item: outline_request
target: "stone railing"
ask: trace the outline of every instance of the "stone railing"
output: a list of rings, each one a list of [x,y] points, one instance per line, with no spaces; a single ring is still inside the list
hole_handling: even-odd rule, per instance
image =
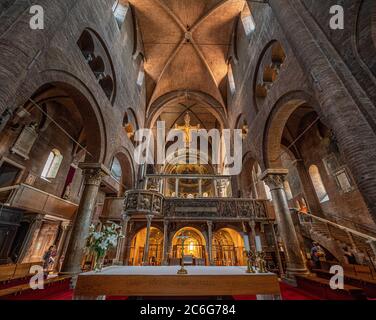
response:
[[[269,202],[266,200],[240,199],[236,198],[197,198],[193,199],[171,198],[166,198],[160,193],[156,191],[136,190],[126,192],[123,210],[127,215],[144,215],[151,214],[155,216],[165,217],[171,219],[210,219],[228,220],[234,219],[239,220],[274,220],[274,216],[271,212]]]
[[[225,219],[266,220],[270,218],[268,211],[267,200],[238,199],[232,198],[212,198],[190,199],[185,199],[169,198],[164,201],[163,211],[165,217],[175,218],[208,218]]]
[[[163,195],[156,191],[140,190],[131,190],[126,192],[125,196],[124,205],[123,209],[124,209],[125,214],[130,215],[148,215],[148,214],[156,216],[163,216],[163,202],[164,198]]]

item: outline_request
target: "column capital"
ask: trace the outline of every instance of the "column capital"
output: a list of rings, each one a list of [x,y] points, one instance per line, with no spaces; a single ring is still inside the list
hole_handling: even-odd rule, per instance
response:
[[[207,224],[208,228],[212,229],[213,225],[213,221],[209,220],[208,219]]]
[[[267,170],[263,172],[261,179],[268,185],[271,190],[277,189],[281,189],[285,186],[283,184],[285,180],[288,173],[288,169],[284,169],[280,168],[282,169],[267,169]]]
[[[145,216],[147,220],[148,225],[149,224],[151,223],[153,218],[154,218],[154,215],[150,214],[148,214]]]
[[[127,213],[123,213],[122,212],[121,217],[122,222],[128,223],[130,221],[131,217],[132,216],[125,214]]]
[[[71,227],[72,227],[72,222],[70,221],[63,221],[61,224],[61,228],[66,230],[67,229]]]
[[[88,185],[94,185],[99,186],[101,182],[103,177],[110,175],[110,172],[103,164],[99,163],[79,163],[78,167],[83,171],[83,174],[85,178],[85,184]]]

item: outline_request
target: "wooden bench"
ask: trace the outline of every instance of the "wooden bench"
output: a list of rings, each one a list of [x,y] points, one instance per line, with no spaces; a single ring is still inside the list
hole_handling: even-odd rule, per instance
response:
[[[345,271],[344,276],[345,284],[351,285],[357,287],[362,288],[367,296],[371,298],[376,298],[376,280],[371,279],[367,276],[358,275],[347,273]],[[318,277],[329,280],[333,275],[329,271],[325,270],[320,270],[316,269],[312,271],[317,274]]]
[[[31,267],[35,265],[43,266],[43,262],[34,262],[32,263],[14,264],[4,265],[0,265],[0,282],[8,282],[14,280],[26,278],[30,276],[31,276],[30,271]]]
[[[0,265],[0,282],[4,282],[12,280],[13,276],[15,272],[16,266],[15,264],[8,264],[6,265]]]
[[[7,296],[20,294],[28,290],[32,290],[29,283],[24,284],[2,289],[0,291],[0,297],[4,297],[3,298]],[[44,280],[44,284],[45,288],[51,285],[56,283],[65,281],[71,278],[71,276],[66,275],[64,276],[57,276],[57,277]]]
[[[367,298],[365,293],[363,289],[361,288],[345,284],[343,289],[332,290],[330,287],[329,281],[330,280],[313,276],[296,276],[298,287],[313,293],[313,294],[328,300],[366,300]]]

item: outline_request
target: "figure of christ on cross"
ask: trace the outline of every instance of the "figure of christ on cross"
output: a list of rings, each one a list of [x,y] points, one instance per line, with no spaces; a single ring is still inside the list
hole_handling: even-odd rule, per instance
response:
[[[201,128],[199,124],[195,126],[193,126],[190,124],[191,118],[189,114],[189,112],[188,111],[184,117],[184,125],[180,126],[182,125],[175,124],[175,129],[183,131],[185,135],[185,141],[186,147],[189,147],[191,143],[191,131],[194,130],[198,130]]]

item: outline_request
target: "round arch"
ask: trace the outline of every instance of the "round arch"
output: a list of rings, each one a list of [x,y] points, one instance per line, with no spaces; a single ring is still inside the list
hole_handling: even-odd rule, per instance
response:
[[[65,71],[50,69],[41,72],[37,74],[26,83],[21,86],[17,92],[16,99],[13,109],[21,105],[23,106],[30,103],[30,98],[38,103],[38,97],[52,86],[56,87],[64,91],[68,97],[74,101],[77,109],[85,121],[86,127],[91,133],[87,143],[87,150],[90,152],[86,154],[85,161],[90,162],[103,163],[106,156],[107,148],[107,136],[105,122],[99,104],[93,94],[81,80],[73,75]]]
[[[319,115],[322,111],[314,109],[319,105],[314,100],[312,96],[302,90],[288,93],[279,99],[273,108],[264,130],[263,145],[263,162],[259,164],[265,169],[270,168],[281,168],[281,161],[280,156],[282,151],[281,142],[284,129],[288,120],[295,110],[304,105],[307,105],[313,108]]]
[[[162,114],[164,108],[167,104],[172,102],[176,103],[183,102],[188,99],[201,103],[206,106],[209,112],[212,113],[219,123],[222,129],[228,127],[227,113],[223,106],[215,99],[207,94],[197,91],[192,91],[183,90],[179,91],[174,91],[166,94],[160,97],[153,102],[150,106],[147,111],[147,120],[145,126],[147,128],[152,128],[160,115]]]

